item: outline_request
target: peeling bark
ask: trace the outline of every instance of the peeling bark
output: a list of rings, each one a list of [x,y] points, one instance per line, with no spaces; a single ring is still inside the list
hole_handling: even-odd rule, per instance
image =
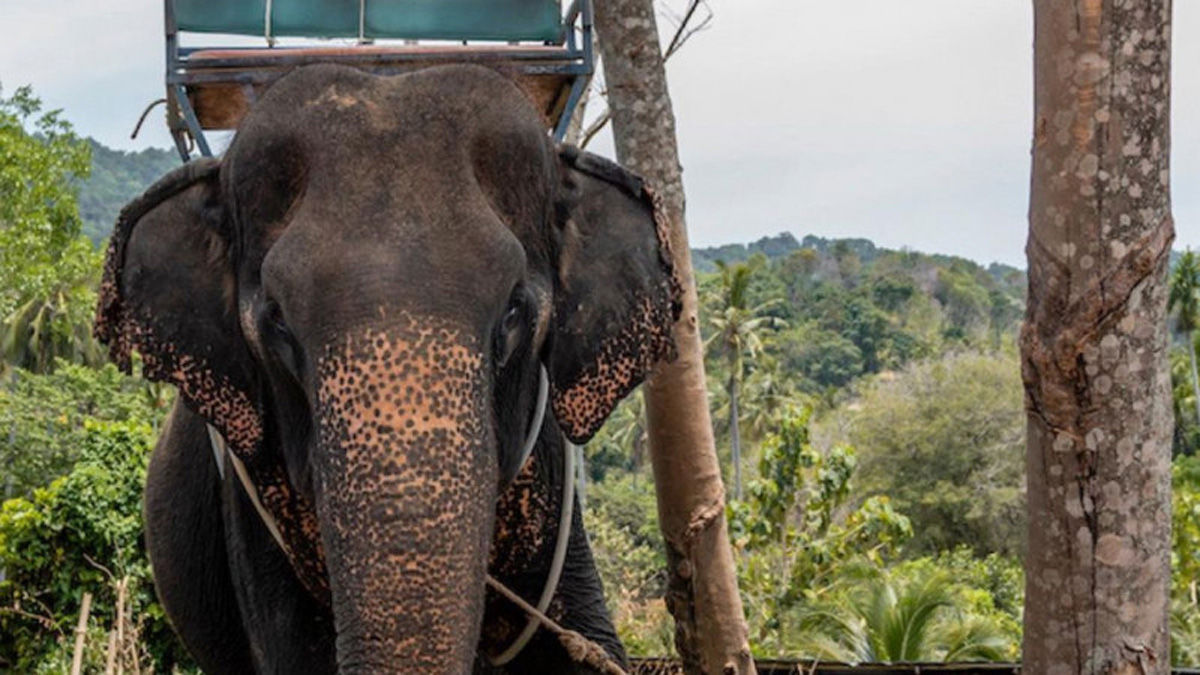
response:
[[[1030,529],[1026,565],[1025,672],[1050,674],[1169,673],[1170,456],[1172,425],[1166,313],[1168,256],[1174,235],[1169,203],[1169,94],[1170,0],[1035,0],[1035,116],[1029,241],[1029,303],[1021,344],[1028,416],[1028,501]]]
[[[684,295],[683,311],[674,331],[680,356],[674,363],[660,367],[646,384],[645,392],[652,463],[656,480],[660,523],[666,544],[669,573],[668,606],[676,621],[676,645],[687,673],[742,675],[756,673],[750,652],[724,516],[724,496],[710,418],[697,312],[697,299],[684,220],[684,193],[676,143],[675,122],[666,83],[652,0],[606,0],[595,7],[618,160],[654,184],[671,222],[671,242]]]

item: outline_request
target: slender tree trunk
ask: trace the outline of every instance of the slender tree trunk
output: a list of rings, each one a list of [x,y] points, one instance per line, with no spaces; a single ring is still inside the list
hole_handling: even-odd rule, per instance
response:
[[[1166,313],[1168,257],[1173,234],[1169,200],[1169,50],[1170,0],[1039,0],[1035,2],[1035,124],[1029,242],[1029,305],[1022,337],[1023,374],[1027,393],[1029,534],[1024,644],[1025,672],[1041,674],[1165,674],[1169,672],[1170,455],[1172,422]]]
[[[729,430],[731,442],[731,461],[733,466],[734,482],[734,499],[740,501],[742,497],[741,448],[738,389],[738,384],[736,378],[731,374],[728,384],[728,391],[730,403],[729,422]]]
[[[683,313],[674,330],[680,356],[674,363],[660,367],[645,387],[651,458],[656,482],[660,520],[666,546],[669,576],[667,603],[676,621],[676,645],[687,673],[754,674],[725,520],[725,501],[708,406],[702,347],[698,328],[697,301],[684,218],[684,197],[672,109],[667,89],[652,0],[607,0],[596,4],[595,19],[599,33],[618,160],[647,179],[662,197],[671,226],[671,241],[677,269],[684,292]]]
[[[1194,400],[1197,417],[1197,423],[1200,424],[1200,375],[1198,375],[1196,350],[1194,335],[1194,331],[1187,331],[1186,336],[1188,343],[1188,350],[1190,361],[1191,376]]]

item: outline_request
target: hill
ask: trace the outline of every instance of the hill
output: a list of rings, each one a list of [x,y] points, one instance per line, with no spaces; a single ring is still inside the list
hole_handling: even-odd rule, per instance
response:
[[[97,244],[108,235],[121,208],[129,201],[140,194],[156,180],[171,169],[179,166],[180,160],[173,151],[149,148],[136,152],[114,150],[89,137],[92,155],[92,174],[80,183],[78,199],[80,215],[83,222],[83,233]]]

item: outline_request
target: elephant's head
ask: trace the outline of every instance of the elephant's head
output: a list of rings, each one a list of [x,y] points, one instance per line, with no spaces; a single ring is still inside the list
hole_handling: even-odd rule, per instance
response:
[[[670,327],[678,312],[678,290],[653,197],[640,180],[609,162],[553,144],[519,89],[503,76],[479,67],[449,66],[381,79],[347,68],[319,66],[297,70],[274,85],[249,113],[224,159],[193,163],[168,176],[124,212],[111,241],[96,331],[122,365],[140,351],[146,376],[175,383],[184,402],[218,429],[254,477],[263,501],[281,525],[290,555],[314,588],[326,584],[338,634],[338,660],[343,671],[466,672],[477,640],[498,487],[518,471],[516,455],[533,417],[540,365],[549,373],[552,409],[567,437],[584,442],[657,361],[671,355]]]

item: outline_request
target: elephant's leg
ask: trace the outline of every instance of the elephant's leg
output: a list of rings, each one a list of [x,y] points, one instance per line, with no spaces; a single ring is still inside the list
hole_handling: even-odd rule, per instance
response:
[[[534,458],[501,499],[497,517],[497,538],[494,544],[491,571],[499,580],[531,603],[536,603],[550,570],[557,534],[563,470],[561,433],[549,419]],[[576,498],[564,566],[556,592],[547,610],[548,616],[564,627],[577,632],[603,647],[615,661],[624,665],[627,659],[604,602],[603,590],[584,530],[580,506]],[[501,670],[481,664],[475,670],[481,673],[593,673],[572,661],[554,636],[544,629],[539,631],[515,659]],[[528,616],[499,596],[489,592],[483,634],[484,648],[494,652],[506,648],[525,625]]]
[[[231,582],[221,515],[220,483],[203,421],[177,403],[153,452],[148,472],[145,500],[146,539],[158,596],[173,627],[204,672],[216,675],[252,673],[251,654]]]
[[[289,561],[269,532],[236,476],[230,471],[224,486],[225,506],[226,542],[235,593],[241,608],[241,619],[249,637],[256,672],[262,674],[299,675],[320,675],[336,673],[336,639],[332,614],[309,594],[298,579]]]

